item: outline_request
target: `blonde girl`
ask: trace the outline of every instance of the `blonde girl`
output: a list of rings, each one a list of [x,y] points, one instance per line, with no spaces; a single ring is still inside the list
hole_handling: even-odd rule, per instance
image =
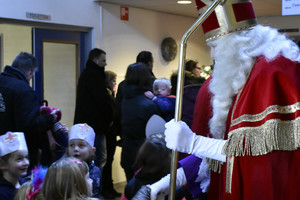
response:
[[[66,157],[55,162],[50,166],[48,170],[43,184],[42,191],[43,197],[48,200],[70,200],[68,199],[77,200],[91,200],[95,198],[90,198],[91,194],[92,186],[92,181],[89,177],[88,167],[86,163],[76,158],[72,157]]]

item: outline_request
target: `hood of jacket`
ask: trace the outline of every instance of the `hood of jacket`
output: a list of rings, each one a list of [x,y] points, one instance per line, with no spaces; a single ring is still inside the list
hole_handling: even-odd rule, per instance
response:
[[[16,79],[22,80],[29,84],[29,82],[26,77],[25,75],[20,69],[10,66],[7,65],[4,70],[1,74],[1,75],[9,77],[18,78]]]
[[[124,89],[124,98],[132,98],[138,95],[144,95],[144,92],[151,90],[148,88],[135,85],[126,85]]]

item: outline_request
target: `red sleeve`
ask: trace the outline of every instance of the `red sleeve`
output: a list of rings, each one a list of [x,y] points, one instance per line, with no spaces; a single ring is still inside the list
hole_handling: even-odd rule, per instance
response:
[[[207,136],[208,133],[209,135],[209,121],[212,116],[212,109],[211,102],[212,94],[209,90],[209,85],[211,78],[211,77],[205,81],[199,91],[197,97],[195,104],[194,111],[192,127],[191,126],[192,131],[199,135]]]

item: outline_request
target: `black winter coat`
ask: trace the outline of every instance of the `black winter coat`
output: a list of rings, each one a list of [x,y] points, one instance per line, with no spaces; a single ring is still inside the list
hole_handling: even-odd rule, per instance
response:
[[[32,134],[39,134],[46,131],[50,129],[53,124],[53,115],[40,115],[40,106],[41,104],[34,90],[30,86],[28,81],[22,71],[16,68],[10,66],[6,66],[4,70],[0,75],[0,135],[4,134],[8,131],[16,131],[25,132],[25,136],[29,134],[33,137],[36,137]]]
[[[121,166],[125,169],[131,170],[132,166],[135,161],[137,153],[140,147],[143,143],[146,137],[145,134],[145,130],[146,124],[150,117],[154,114],[160,114],[158,106],[151,100],[144,96],[144,92],[148,90],[147,88],[142,88],[137,86],[131,85],[126,85],[124,89],[122,104],[122,139],[123,142],[121,158]]]
[[[106,88],[104,68],[99,66],[92,61],[88,60],[86,64],[86,67],[81,74],[78,82],[77,89],[76,107],[75,110],[74,124],[79,123],[86,123],[91,126],[94,130],[96,134],[106,134],[108,131],[108,129],[112,122],[114,113],[112,100],[109,93]]]
[[[38,160],[38,149],[45,145],[47,145],[48,141],[46,134],[46,131],[52,127],[54,120],[52,115],[40,115],[40,108],[41,104],[34,90],[30,86],[28,81],[25,76],[23,72],[16,68],[10,66],[6,66],[4,70],[0,75],[0,135],[4,135],[7,131],[18,132],[24,132],[29,152],[30,165],[31,167],[37,164]]]

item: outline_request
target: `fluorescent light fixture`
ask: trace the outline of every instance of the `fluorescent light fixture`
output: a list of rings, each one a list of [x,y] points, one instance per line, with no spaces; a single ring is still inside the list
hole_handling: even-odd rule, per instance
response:
[[[180,0],[176,2],[179,4],[189,4],[193,3],[189,0]]]

